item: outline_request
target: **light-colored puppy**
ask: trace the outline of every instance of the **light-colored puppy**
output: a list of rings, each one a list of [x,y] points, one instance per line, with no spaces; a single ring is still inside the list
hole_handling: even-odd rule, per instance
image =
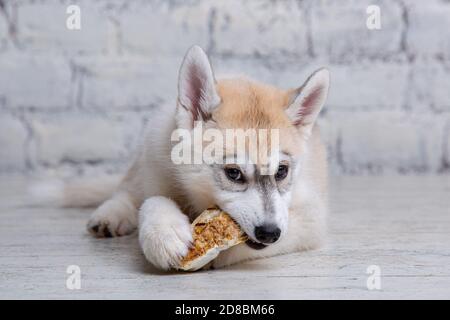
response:
[[[250,239],[246,242],[220,254],[213,264],[216,268],[246,260],[313,248],[321,244],[325,234],[325,222],[327,209],[326,196],[326,156],[315,121],[326,99],[329,85],[329,72],[325,69],[321,69],[312,74],[301,87],[291,90],[283,90],[242,78],[229,79],[216,81],[209,60],[201,48],[194,46],[186,54],[179,73],[177,105],[161,111],[150,119],[145,139],[139,150],[135,161],[110,198],[95,210],[88,223],[88,230],[97,237],[122,236],[139,229],[139,240],[143,253],[150,263],[161,269],[175,267],[187,252],[192,242],[191,221],[206,208],[217,205],[228,213],[238,222]],[[192,130],[198,121],[206,128],[215,128],[221,130],[233,128],[252,128],[279,129],[280,143],[275,163],[269,163],[277,168],[273,175],[262,175],[259,163],[213,165],[204,163],[175,165],[171,159],[171,134],[176,129]],[[74,205],[86,193],[95,198],[97,187],[82,189],[68,186],[65,202]],[[102,183],[98,182],[100,188],[106,190]],[[99,198],[105,195],[100,191]],[[96,201],[91,198],[90,205]]]

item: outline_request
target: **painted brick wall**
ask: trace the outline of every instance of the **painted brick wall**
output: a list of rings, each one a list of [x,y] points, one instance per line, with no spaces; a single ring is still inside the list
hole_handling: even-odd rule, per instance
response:
[[[0,173],[63,172],[86,174],[96,171],[116,171],[126,165],[148,118],[168,104],[175,103],[177,70],[185,52],[192,44],[199,44],[209,53],[217,73],[244,73],[256,79],[287,88],[301,85],[308,74],[320,66],[329,66],[332,82],[329,100],[320,120],[324,137],[328,145],[332,171],[337,174],[428,173],[449,173],[450,166],[450,1],[441,0],[419,1],[406,0],[362,1],[265,0],[243,1],[171,0],[167,1],[121,0],[97,0],[69,1],[47,0],[0,0]],[[372,3],[381,7],[381,30],[369,30],[366,26],[366,7]],[[66,7],[77,3],[81,9],[81,30],[67,30],[66,25]]]

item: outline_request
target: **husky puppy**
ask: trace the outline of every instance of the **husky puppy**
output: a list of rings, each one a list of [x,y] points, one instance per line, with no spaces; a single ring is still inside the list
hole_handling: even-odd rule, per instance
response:
[[[179,72],[177,104],[158,112],[149,120],[147,133],[129,170],[114,189],[108,189],[105,181],[98,181],[90,187],[65,187],[65,203],[71,205],[94,204],[111,191],[110,197],[94,211],[87,225],[89,231],[96,237],[113,237],[127,235],[138,229],[140,246],[147,260],[156,267],[166,270],[177,266],[181,258],[186,255],[192,242],[191,221],[204,210],[215,205],[227,212],[242,228],[249,238],[247,242],[223,252],[211,263],[216,268],[246,260],[299,251],[318,247],[325,237],[327,204],[326,198],[327,178],[326,154],[315,121],[327,97],[329,82],[329,72],[325,69],[319,69],[308,78],[303,85],[295,89],[284,90],[243,78],[216,80],[208,58],[200,47],[194,46],[187,52]],[[269,166],[275,168],[272,175],[261,175],[261,163],[235,163],[228,161],[224,164],[174,164],[171,159],[172,143],[172,133],[177,129],[192,131],[199,122],[203,128],[227,129],[250,128],[278,129],[279,135],[279,146],[273,150],[278,154],[269,156]],[[229,150],[225,148],[222,154],[229,156]]]

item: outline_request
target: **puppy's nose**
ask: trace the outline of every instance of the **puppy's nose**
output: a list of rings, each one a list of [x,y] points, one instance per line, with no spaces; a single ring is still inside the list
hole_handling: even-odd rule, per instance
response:
[[[280,228],[279,228],[275,225],[271,224],[269,225],[264,225],[256,227],[255,228],[255,236],[257,240],[263,243],[273,243],[279,239],[281,232]]]

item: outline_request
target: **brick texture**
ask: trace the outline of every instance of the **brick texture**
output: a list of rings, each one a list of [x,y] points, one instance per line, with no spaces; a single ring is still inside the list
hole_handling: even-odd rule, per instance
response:
[[[187,49],[194,44],[200,45],[208,52],[218,75],[248,75],[254,79],[287,88],[299,87],[309,74],[319,67],[326,66],[331,70],[331,86],[329,100],[319,120],[328,147],[332,172],[338,174],[381,174],[450,173],[450,39],[447,32],[450,28],[450,2],[443,0],[420,1],[404,0],[342,0],[279,0],[216,1],[200,0],[151,0],[30,0],[14,1],[0,0],[0,173],[74,169],[74,173],[116,170],[126,164],[138,140],[145,122],[160,106],[175,103],[178,68]],[[81,30],[66,29],[67,7],[72,4],[79,5],[81,10]],[[366,7],[377,4],[381,10],[381,30],[369,30],[366,26],[367,16]]]

